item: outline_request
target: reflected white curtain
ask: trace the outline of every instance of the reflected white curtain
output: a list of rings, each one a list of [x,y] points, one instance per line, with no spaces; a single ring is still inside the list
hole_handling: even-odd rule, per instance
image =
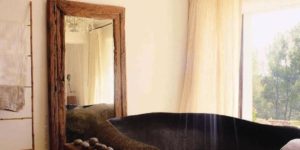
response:
[[[187,54],[187,60],[184,85],[180,107],[180,112],[214,113],[232,116],[237,116],[238,112],[239,76],[240,49],[241,33],[241,4],[240,0],[189,0],[189,16]]]
[[[104,103],[108,103],[110,104],[114,102],[114,50],[113,33],[113,29],[112,25],[95,30],[89,32],[89,41],[88,64],[88,104]]]
[[[89,33],[89,41],[88,60],[88,104],[92,104],[99,103],[97,100],[97,94],[98,90],[100,93],[101,82],[100,82],[102,77],[101,74],[101,63],[102,39],[101,41],[102,34],[102,30],[100,29],[98,30],[94,30],[90,32]]]

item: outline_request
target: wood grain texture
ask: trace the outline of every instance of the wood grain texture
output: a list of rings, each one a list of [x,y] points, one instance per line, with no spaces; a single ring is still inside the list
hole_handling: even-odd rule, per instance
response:
[[[112,19],[114,28],[113,32],[114,36],[114,43],[115,47],[114,54],[114,63],[115,87],[114,91],[115,103],[115,113],[116,117],[122,117],[127,115],[126,85],[126,74],[125,32],[125,9],[121,7],[102,5],[98,5],[76,2],[61,0],[48,0],[47,13],[47,26],[48,38],[47,42],[48,46],[48,87],[49,109],[49,124],[50,146],[50,150],[63,150],[65,142],[65,104],[65,84],[64,80],[65,74],[65,59],[64,26],[64,17],[65,15],[98,19]]]
[[[60,29],[59,23],[60,21],[59,19],[61,15],[61,13],[57,8],[57,2],[55,1],[48,1],[47,12],[48,20],[47,24],[48,36],[48,72],[48,83],[49,105],[49,125],[50,145],[50,149],[53,150],[57,150],[62,149],[61,144],[62,139],[64,138],[64,134],[61,130],[61,126],[63,126],[64,122],[64,120],[61,115],[62,114],[59,105],[59,95],[60,97],[59,89],[60,85],[59,74],[59,64],[60,60],[59,56],[60,56],[61,45],[59,45],[60,35],[59,29]]]
[[[119,13],[120,21],[120,31],[121,37],[120,42],[121,46],[120,48],[121,58],[120,59],[121,63],[121,93],[122,97],[121,98],[122,116],[127,116],[127,90],[126,86],[127,88],[126,67],[126,55],[125,38],[125,10],[124,8],[120,14]]]
[[[99,5],[84,3],[80,2],[68,1],[61,1],[58,6],[64,14],[65,15],[79,16],[84,17],[93,18],[102,17],[102,15],[117,15],[124,14],[125,10],[125,8],[121,7],[106,5]]]

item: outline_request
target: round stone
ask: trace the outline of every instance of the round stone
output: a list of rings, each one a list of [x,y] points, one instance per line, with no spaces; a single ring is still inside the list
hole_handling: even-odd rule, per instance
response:
[[[83,146],[81,147],[88,148],[90,147],[90,145],[87,141],[84,141],[84,143],[83,141],[81,145]]]
[[[77,139],[73,141],[73,144],[76,146],[82,145],[83,141],[81,139]]]
[[[95,146],[96,143],[100,143],[99,142],[98,138],[92,137],[94,138],[90,138],[89,140],[89,144],[92,146]]]
[[[95,146],[96,149],[99,150],[107,150],[108,147],[105,145],[104,144],[96,143]]]

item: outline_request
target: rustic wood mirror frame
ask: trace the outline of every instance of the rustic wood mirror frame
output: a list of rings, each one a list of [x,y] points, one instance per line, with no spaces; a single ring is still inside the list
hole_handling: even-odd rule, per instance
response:
[[[66,15],[91,18],[100,19],[113,19],[114,35],[114,43],[115,47],[114,54],[114,95],[115,113],[116,117],[122,117],[127,115],[126,88],[125,47],[125,33],[124,29],[125,23],[125,9],[121,7],[102,5],[90,4],[64,0],[48,0],[47,7],[47,26],[48,42],[48,87],[49,109],[49,124],[50,146],[50,150],[62,150],[66,140],[65,131],[65,93],[64,84],[65,86],[64,77],[65,79],[64,66],[65,47],[64,40],[64,16]]]

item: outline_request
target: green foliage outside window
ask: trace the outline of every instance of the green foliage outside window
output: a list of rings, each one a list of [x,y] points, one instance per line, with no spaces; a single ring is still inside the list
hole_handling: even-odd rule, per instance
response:
[[[279,35],[274,39],[273,43],[269,46],[268,63],[268,71],[264,73],[259,72],[258,65],[259,65],[254,56],[253,65],[253,98],[254,110],[253,119],[260,118],[265,119],[288,120],[295,120],[290,122],[293,124],[300,125],[300,57],[300,24],[288,32]]]

